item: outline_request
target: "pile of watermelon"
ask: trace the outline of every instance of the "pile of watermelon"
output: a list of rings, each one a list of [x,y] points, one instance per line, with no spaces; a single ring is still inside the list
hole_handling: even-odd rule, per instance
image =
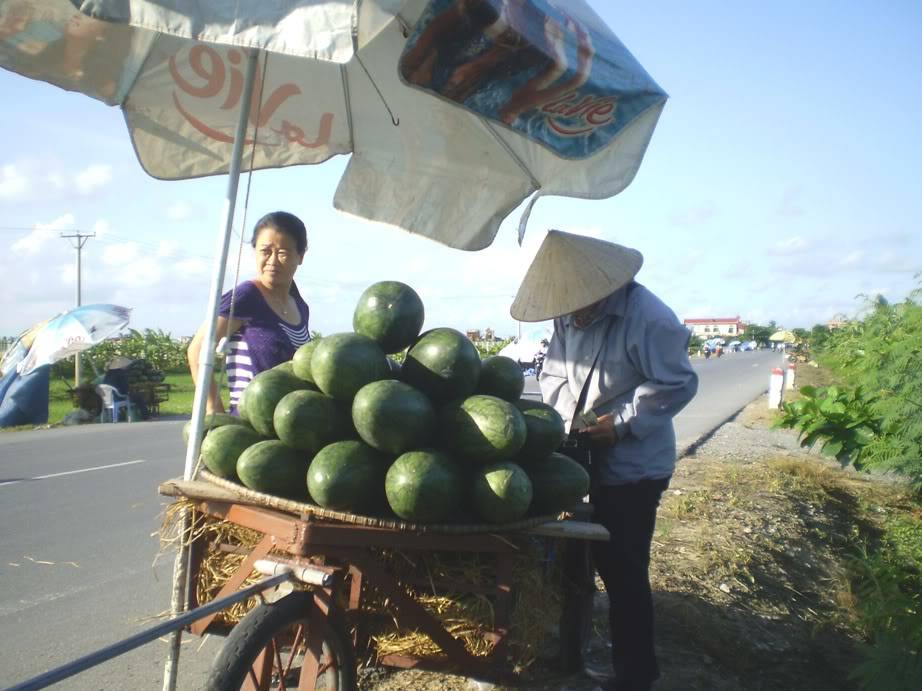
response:
[[[515,522],[529,515],[551,515],[569,508],[589,491],[587,471],[568,457],[555,452],[565,437],[564,422],[551,406],[523,398],[524,378],[517,362],[498,355],[482,360],[473,344],[459,331],[442,327],[420,333],[424,319],[423,302],[410,286],[393,280],[373,284],[362,294],[353,316],[353,331],[315,339],[300,348],[290,361],[255,376],[242,395],[239,418],[226,415],[210,416],[201,450],[203,463],[216,475],[264,493],[310,502],[325,508],[362,515],[392,517],[416,523],[483,522],[498,524]],[[387,355],[405,352],[402,366]]]

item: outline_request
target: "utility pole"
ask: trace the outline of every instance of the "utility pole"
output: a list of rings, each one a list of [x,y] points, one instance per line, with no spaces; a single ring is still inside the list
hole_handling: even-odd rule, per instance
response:
[[[89,234],[84,234],[79,231],[76,231],[70,234],[61,233],[60,237],[68,239],[74,239],[77,241],[71,245],[76,249],[76,306],[78,307],[82,304],[81,299],[81,292],[82,270],[81,256],[82,250],[88,239],[95,237],[95,233]],[[75,386],[79,386],[81,382],[81,368],[80,355],[79,352],[75,354]]]

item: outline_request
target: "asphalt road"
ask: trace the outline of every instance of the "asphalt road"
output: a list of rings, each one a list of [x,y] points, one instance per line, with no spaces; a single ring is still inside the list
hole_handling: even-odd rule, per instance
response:
[[[180,421],[92,426],[0,434],[0,686],[7,687],[131,635],[154,623],[153,618],[168,608],[173,554],[158,556],[157,532],[167,499],[156,495],[159,482],[182,474],[184,453]],[[720,359],[694,361],[701,380],[697,397],[675,420],[679,445],[682,450],[713,430],[767,389],[771,367],[782,365],[780,356],[770,352],[732,353]],[[81,691],[93,689],[159,689],[167,644],[159,640],[62,683],[60,687]],[[198,689],[219,646],[218,639],[204,642],[186,635],[180,667],[180,689]]]

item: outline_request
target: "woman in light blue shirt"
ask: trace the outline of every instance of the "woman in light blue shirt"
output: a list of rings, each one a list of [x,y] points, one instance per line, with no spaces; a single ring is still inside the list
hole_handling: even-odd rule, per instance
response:
[[[649,582],[650,549],[658,504],[675,469],[676,445],[672,419],[697,392],[697,379],[687,355],[689,333],[669,307],[633,278],[643,264],[640,252],[613,243],[556,231],[550,231],[523,281],[510,313],[522,322],[554,319],[554,332],[539,380],[543,399],[560,413],[571,432],[592,444],[591,464],[593,519],[605,526],[611,535],[609,543],[593,543],[593,560],[609,594],[612,653],[615,676],[608,689],[649,689],[659,673],[654,650],[652,597]]]

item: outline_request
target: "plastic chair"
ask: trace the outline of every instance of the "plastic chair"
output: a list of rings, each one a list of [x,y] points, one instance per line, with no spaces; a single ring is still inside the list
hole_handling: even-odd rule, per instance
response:
[[[100,422],[106,422],[107,412],[110,416],[110,422],[118,422],[121,410],[126,410],[126,419],[130,422],[132,417],[130,409],[129,397],[125,394],[121,394],[115,387],[105,384],[97,384],[96,389],[102,400],[102,410],[100,416]]]

